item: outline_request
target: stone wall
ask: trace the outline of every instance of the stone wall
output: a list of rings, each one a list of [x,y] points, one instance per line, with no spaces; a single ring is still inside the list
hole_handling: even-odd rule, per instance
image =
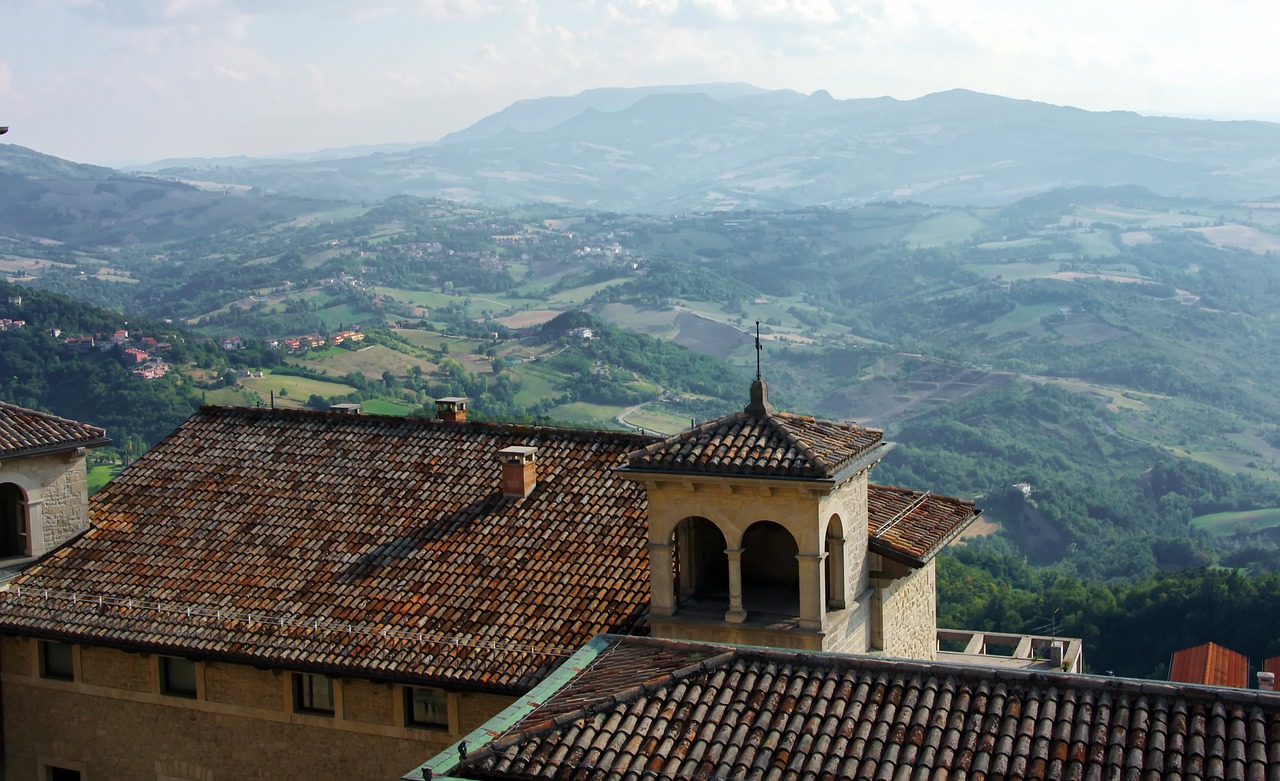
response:
[[[913,570],[891,562],[883,562],[881,571],[873,575],[873,582],[878,588],[879,618],[873,625],[872,641],[886,656],[928,660],[935,659],[937,647],[936,588],[936,572],[934,562],[930,561],[921,569]]]
[[[22,779],[43,778],[39,769],[49,765],[78,769],[95,781],[149,779],[187,781],[301,778],[392,779],[423,762],[509,705],[514,698],[465,692],[450,694],[451,729],[427,730],[403,726],[403,686],[362,680],[334,680],[339,710],[333,717],[292,713],[289,673],[227,663],[198,663],[202,697],[193,700],[159,694],[158,657],[98,647],[77,646],[77,680],[72,683],[39,678],[37,641],[26,638],[0,637],[0,665],[3,686],[4,778]]]
[[[10,482],[18,485],[26,495],[30,534],[29,539],[30,555],[37,556],[51,550],[87,528],[89,524],[86,465],[85,456],[69,452],[0,461],[0,483]]]

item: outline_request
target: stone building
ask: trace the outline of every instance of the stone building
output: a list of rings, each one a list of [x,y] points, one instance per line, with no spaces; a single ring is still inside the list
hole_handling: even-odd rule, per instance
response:
[[[86,451],[110,443],[103,429],[5,403],[0,402],[0,561],[41,556],[89,527],[89,510],[86,485]]]
[[[932,556],[976,517],[972,503],[868,482],[867,471],[889,447],[877,430],[775,412],[760,382],[747,409],[664,440],[632,434],[468,422],[463,399],[441,399],[436,421],[302,411],[203,408],[91,500],[92,529],[31,565],[0,596],[0,650],[5,778],[59,779],[384,778],[397,777],[521,698],[599,632],[934,657],[937,646]]]

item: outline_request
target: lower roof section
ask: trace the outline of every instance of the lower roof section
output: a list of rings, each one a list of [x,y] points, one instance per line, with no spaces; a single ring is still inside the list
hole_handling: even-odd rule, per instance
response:
[[[466,747],[455,746],[404,777],[421,779],[424,768],[440,776],[485,781],[667,779],[799,778],[956,779],[998,777],[1070,779],[1153,778],[1274,778],[1280,771],[1280,693],[1121,679],[688,643],[653,639],[606,636],[595,638],[539,688],[471,736]]]

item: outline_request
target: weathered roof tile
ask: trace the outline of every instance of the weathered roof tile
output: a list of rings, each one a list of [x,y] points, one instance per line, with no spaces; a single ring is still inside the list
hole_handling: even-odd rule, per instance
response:
[[[645,438],[617,433],[285,411],[204,408],[93,498],[93,529],[26,572],[0,602],[0,629],[99,642],[230,656],[252,661],[524,690],[564,654],[601,630],[635,630],[649,599],[644,490],[612,472]],[[538,486],[527,498],[504,499],[494,453],[512,444],[538,447]],[[600,499],[585,505],[579,500],[599,488]]]
[[[6,403],[0,401],[0,460],[10,458],[71,449],[78,447],[97,447],[111,443],[104,429]]]
[[[615,637],[592,666],[572,678],[541,706],[447,772],[449,776],[489,781],[574,778],[583,781],[623,778],[630,768],[607,754],[585,755],[595,724],[616,725],[609,739],[644,746],[663,776],[721,778],[1085,778],[1273,778],[1280,774],[1280,764],[1266,752],[1275,742],[1264,740],[1280,722],[1280,694],[908,661],[836,656]],[[1182,756],[1175,747],[1192,744],[1204,728],[1223,744],[1236,744],[1224,758],[1204,762]],[[939,748],[921,747],[910,725],[926,725],[939,734]],[[624,672],[637,665],[654,674],[641,686],[626,686]],[[1068,734],[1084,741],[1064,756],[1048,736]],[[641,710],[668,715],[650,720],[618,719],[614,715]],[[719,742],[725,749],[712,754],[701,736],[713,733],[733,737]],[[1222,715],[1215,723],[1177,716],[1209,709]],[[677,667],[680,653],[697,653],[699,664]],[[700,704],[732,701],[737,706],[714,712]],[[801,691],[830,692],[832,697],[797,698]],[[563,699],[574,702],[572,712],[558,704]],[[551,722],[543,708],[562,717]]]

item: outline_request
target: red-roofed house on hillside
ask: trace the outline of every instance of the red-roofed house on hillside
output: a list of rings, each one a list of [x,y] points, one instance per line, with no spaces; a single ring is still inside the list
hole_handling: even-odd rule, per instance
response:
[[[971,502],[869,483],[868,471],[889,448],[880,431],[773,411],[760,381],[747,408],[664,440],[634,434],[467,422],[464,398],[439,399],[437,420],[283,410],[204,408],[92,498],[93,529],[22,573],[0,597],[0,661],[4,676],[4,763],[9,777],[40,777],[50,767],[78,770],[90,778],[393,778],[463,736],[529,691],[598,633],[649,634],[674,640],[712,640],[934,659],[937,653],[933,556],[978,514]],[[1022,659],[1006,662],[1070,667],[1075,661]],[[66,730],[73,718],[99,727]]]
[[[1177,651],[1171,657],[1168,680],[1178,682],[1244,688],[1249,687],[1249,664],[1246,656],[1211,642],[1202,645]]]

